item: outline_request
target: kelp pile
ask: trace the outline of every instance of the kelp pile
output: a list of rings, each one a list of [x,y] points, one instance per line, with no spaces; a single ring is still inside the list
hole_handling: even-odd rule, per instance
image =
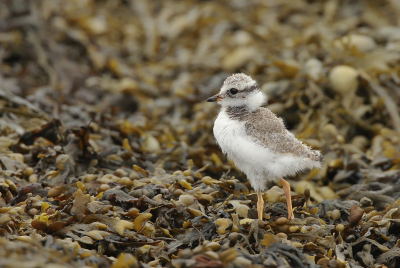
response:
[[[183,1],[86,1],[20,0],[0,2],[0,245],[0,266],[7,267],[268,267],[397,267],[400,262],[400,170],[400,68],[400,7],[397,1]],[[283,190],[270,181],[265,196],[264,221],[257,220],[256,195],[247,180],[221,152],[212,135],[213,123],[219,108],[204,101],[218,91],[224,79],[233,72],[243,72],[254,77],[269,98],[268,108],[280,116],[300,140],[323,152],[325,159],[322,169],[288,178],[293,188],[294,220],[288,222]]]

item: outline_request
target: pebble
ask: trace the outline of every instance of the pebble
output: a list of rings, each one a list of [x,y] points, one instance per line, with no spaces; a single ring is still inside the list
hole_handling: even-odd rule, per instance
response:
[[[56,165],[57,169],[63,171],[66,163],[69,159],[69,155],[65,154],[61,154],[57,156],[56,161]]]
[[[281,233],[277,233],[276,236],[277,237],[281,239],[287,239],[287,234],[280,232]]]
[[[246,267],[251,265],[252,263],[252,261],[248,259],[241,256],[238,256],[233,262],[233,264],[239,267]]]
[[[100,192],[104,192],[109,189],[112,188],[107,184],[101,184],[100,188],[99,189]]]
[[[282,189],[277,186],[273,186],[272,188],[267,191],[266,192],[268,198],[268,202],[272,203],[273,204],[278,202],[280,197],[283,195],[284,195],[283,189]]]
[[[194,255],[197,254],[201,253],[203,250],[203,246],[200,245],[198,246],[192,250],[192,252]]]
[[[347,35],[336,41],[335,41],[334,45],[338,48],[341,49],[345,49],[349,47],[354,47],[360,52],[367,52],[374,49],[376,47],[376,43],[374,39],[372,37],[364,35],[358,34],[349,34],[351,35]]]
[[[218,260],[219,258],[219,256],[216,252],[212,251],[206,251],[204,254],[208,256],[213,259]]]
[[[34,174],[34,169],[31,167],[27,167],[25,170],[25,175],[28,177]]]
[[[142,149],[147,152],[152,153],[156,153],[160,151],[161,149],[160,144],[157,139],[153,136],[149,134],[148,133],[145,137],[144,141],[142,143]]]
[[[213,250],[213,251],[217,251],[221,249],[221,245],[219,243],[215,242],[211,242],[207,244],[207,247]]]
[[[202,178],[202,182],[206,184],[206,185],[210,185],[210,186],[214,184],[213,180],[214,181],[210,176],[206,176]]]
[[[322,258],[317,261],[317,265],[319,265],[323,267],[327,267],[330,260],[330,259],[325,257],[323,258]]]
[[[29,182],[32,183],[36,183],[38,180],[38,178],[36,174],[31,174],[33,175],[29,176]]]
[[[93,174],[86,174],[82,179],[82,181],[88,183],[86,182],[91,182],[96,180],[98,177],[97,175]]]
[[[342,232],[343,232],[345,227],[344,226],[343,224],[337,224],[335,228],[337,230],[335,231]]]
[[[240,203],[240,201],[234,200],[233,200],[228,203],[232,204],[236,211],[239,216],[240,217],[245,218],[249,217],[248,216],[249,207],[245,205]]]
[[[291,245],[297,248],[303,248],[303,244],[299,242],[295,241],[291,243]]]
[[[289,229],[290,232],[293,233],[298,232],[302,229],[298,226],[290,226]]]
[[[341,214],[339,210],[338,209],[334,209],[331,214],[331,218],[336,221],[337,220],[340,218]]]
[[[190,195],[186,195],[184,194],[179,196],[179,202],[186,206],[189,206],[193,204],[194,202],[194,197]]]
[[[124,169],[118,168],[120,169],[116,169],[114,172],[114,175],[120,177],[120,178],[125,177],[129,176],[128,175],[128,174]]]
[[[283,225],[287,223],[287,219],[283,217],[281,217],[277,219],[276,222],[277,225]]]
[[[357,89],[359,84],[358,79],[359,72],[351,66],[343,65],[338,65],[331,69],[329,76],[329,80],[332,86],[335,91],[342,95],[343,99],[343,103],[344,107],[349,109],[351,106]]]
[[[33,208],[29,210],[29,214],[34,215],[38,215],[39,211],[37,210],[39,209]]]
[[[135,171],[131,171],[130,175],[129,176],[130,179],[133,180],[138,180],[139,178],[139,176],[137,172]]]
[[[131,188],[133,185],[133,181],[131,180],[127,177],[122,177],[119,182],[122,185],[127,186],[127,188]]]

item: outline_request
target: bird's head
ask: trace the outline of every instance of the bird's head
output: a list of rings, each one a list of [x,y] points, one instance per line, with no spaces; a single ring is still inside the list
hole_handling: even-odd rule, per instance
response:
[[[248,76],[242,73],[238,73],[230,76],[225,80],[221,89],[219,93],[207,99],[207,102],[213,102],[218,101],[223,107],[236,106],[244,106],[251,111],[255,110],[266,102],[266,95],[261,92],[259,87],[255,80]]]

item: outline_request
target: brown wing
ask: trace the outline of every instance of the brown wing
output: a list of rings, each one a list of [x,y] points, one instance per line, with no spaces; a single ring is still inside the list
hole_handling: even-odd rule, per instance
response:
[[[314,151],[309,147],[301,142],[300,140],[296,139],[294,135],[285,128],[283,120],[279,118],[269,110],[265,108],[259,108],[254,114],[254,116],[245,124],[246,134],[250,136],[255,142],[277,154],[288,154],[296,157],[307,158],[317,161],[321,161],[321,155],[318,151]]]

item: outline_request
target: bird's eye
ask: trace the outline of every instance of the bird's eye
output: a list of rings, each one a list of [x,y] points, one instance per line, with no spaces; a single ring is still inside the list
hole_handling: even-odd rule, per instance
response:
[[[238,90],[235,88],[231,88],[230,91],[230,93],[234,95],[238,93]]]

